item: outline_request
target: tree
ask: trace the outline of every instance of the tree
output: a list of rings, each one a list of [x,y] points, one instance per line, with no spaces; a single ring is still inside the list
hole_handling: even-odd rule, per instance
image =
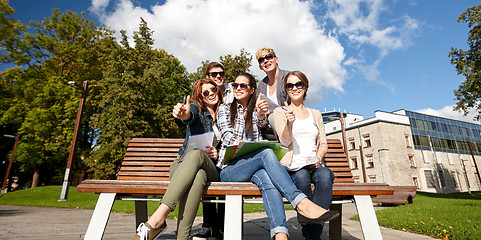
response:
[[[0,110],[0,125],[11,124],[18,124],[22,137],[19,142],[16,154],[16,161],[22,172],[33,174],[32,187],[37,186],[41,182],[45,184],[61,183],[66,163],[73,132],[80,93],[75,89],[68,87],[66,83],[71,80],[80,83],[87,79],[94,87],[101,76],[101,69],[102,41],[109,40],[110,32],[95,26],[93,22],[87,20],[84,14],[80,16],[70,11],[61,14],[58,9],[53,9],[51,17],[39,22],[33,22],[34,33],[23,32],[19,36],[11,37],[6,43],[6,51],[0,60],[4,63],[12,63],[22,66],[9,69],[0,75],[2,88],[9,92],[8,99],[2,99],[9,102],[9,106]],[[82,131],[88,131],[88,122],[89,116],[85,116],[82,125]],[[91,145],[83,146],[85,151],[89,151]],[[40,172],[48,173],[41,178]],[[84,140],[80,142],[90,142]]]
[[[183,95],[191,92],[191,82],[184,67],[177,58],[161,49],[153,49],[152,31],[147,27],[147,23],[142,19],[139,28],[133,35],[135,47],[130,47],[125,31],[121,31],[122,39],[119,44],[111,46],[110,55],[106,56],[105,61],[106,68],[103,75],[103,79],[99,84],[99,108],[93,118],[97,135],[96,148],[85,162],[89,167],[94,178],[113,178],[118,171],[129,141],[134,137],[182,137],[185,129],[176,125],[171,114],[174,105],[181,100]]]
[[[454,91],[457,102],[454,108],[456,110],[462,110],[466,116],[472,108],[477,110],[476,120],[481,120],[481,38],[481,4],[467,9],[463,14],[461,14],[457,21],[467,23],[470,29],[468,39],[469,50],[456,49],[452,47],[449,55],[451,58],[451,64],[453,64],[460,75],[464,75],[466,79],[463,83],[461,83],[458,89]]]
[[[252,58],[251,54],[247,52],[242,48],[239,55],[234,55],[230,54],[230,53],[220,57],[220,62],[224,67],[226,74],[225,82],[234,82],[236,76],[240,73],[245,72],[249,72],[249,68],[251,67]],[[201,66],[197,68],[197,72],[191,74],[190,77],[193,80],[202,79],[200,78],[205,78],[205,72],[206,68],[210,61],[206,60],[201,62]]]

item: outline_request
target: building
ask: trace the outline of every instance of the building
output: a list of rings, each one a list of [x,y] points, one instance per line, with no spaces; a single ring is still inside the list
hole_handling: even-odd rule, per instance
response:
[[[415,185],[420,191],[444,193],[474,191],[481,191],[479,172],[476,168],[481,158],[481,125],[477,124],[423,114],[406,110],[399,110],[394,112],[376,111],[374,118],[364,119],[359,115],[347,113],[343,113],[344,119],[348,157],[355,181],[362,182],[373,182],[386,183],[392,185]],[[341,112],[323,112],[327,138],[343,139],[340,121],[332,120],[339,118]]]

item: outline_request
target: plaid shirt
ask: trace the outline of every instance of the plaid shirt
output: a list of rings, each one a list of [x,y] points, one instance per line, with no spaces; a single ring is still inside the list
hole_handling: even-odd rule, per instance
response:
[[[241,140],[246,140],[245,135],[245,122],[243,114],[243,109],[241,104],[237,103],[237,110],[238,114],[235,120],[235,124],[236,125],[232,126],[230,120],[231,113],[230,112],[230,104],[223,103],[219,108],[217,114],[217,125],[221,133],[222,146],[219,152],[219,156],[217,166],[221,169],[228,165],[222,163],[225,153],[226,148],[231,145],[236,145]],[[253,123],[253,132],[252,136],[251,141],[258,141],[262,139],[259,129],[267,126],[267,119],[262,120],[258,120],[256,112],[252,117]]]

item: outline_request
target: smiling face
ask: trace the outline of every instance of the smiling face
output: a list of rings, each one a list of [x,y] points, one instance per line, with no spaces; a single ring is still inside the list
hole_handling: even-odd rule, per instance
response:
[[[291,102],[302,101],[304,100],[305,93],[306,91],[306,87],[299,77],[298,77],[294,75],[289,75],[286,81],[286,85],[285,88],[291,100]]]
[[[250,96],[254,93],[255,89],[250,86],[249,80],[247,77],[243,76],[238,76],[235,80],[235,81],[233,85],[233,92],[234,96],[237,100],[237,101],[243,105],[247,102]]]
[[[208,75],[205,77],[208,79],[214,80],[216,82],[217,86],[221,86],[224,83],[225,77],[224,73],[225,74],[223,69],[219,67],[215,67],[211,69],[210,68]]]
[[[218,103],[219,99],[217,92],[218,90],[217,86],[215,86],[209,83],[202,85],[202,97],[203,101],[207,106],[212,107],[216,105]]]
[[[271,55],[267,54],[258,59],[259,64],[259,68],[265,72],[270,72],[276,70],[277,66],[278,62],[279,64],[279,60],[275,55]]]

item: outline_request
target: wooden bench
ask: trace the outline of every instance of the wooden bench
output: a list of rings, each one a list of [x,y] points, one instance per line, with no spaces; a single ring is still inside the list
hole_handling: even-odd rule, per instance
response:
[[[416,195],[417,187],[415,186],[391,186],[394,190],[394,194],[392,195],[379,195],[375,197],[372,199],[373,203],[380,203],[384,205],[400,205],[409,204],[413,202],[413,199]]]
[[[92,192],[100,195],[84,239],[102,239],[113,204],[116,199],[127,200],[126,196],[133,197],[128,200],[135,200],[136,224],[148,220],[146,196],[160,196],[164,194],[168,186],[169,166],[176,157],[179,149],[182,145],[184,139],[137,138],[133,138],[129,144],[120,170],[116,180],[84,180],[77,188],[77,192]],[[361,226],[365,239],[382,239],[379,227],[370,196],[383,195],[392,195],[394,191],[388,184],[372,184],[354,183],[346,156],[339,140],[328,140],[329,149],[325,158],[326,164],[335,174],[333,189],[333,202],[330,209],[339,211],[342,215],[342,200],[350,200],[355,202],[360,218]],[[248,182],[211,182],[206,185],[203,196],[207,197],[218,196],[225,196],[225,220],[224,239],[235,240],[240,240],[242,236],[243,208],[244,197],[261,197],[261,193],[255,184]],[[340,217],[331,221],[329,225],[330,239],[341,239],[342,222]]]

